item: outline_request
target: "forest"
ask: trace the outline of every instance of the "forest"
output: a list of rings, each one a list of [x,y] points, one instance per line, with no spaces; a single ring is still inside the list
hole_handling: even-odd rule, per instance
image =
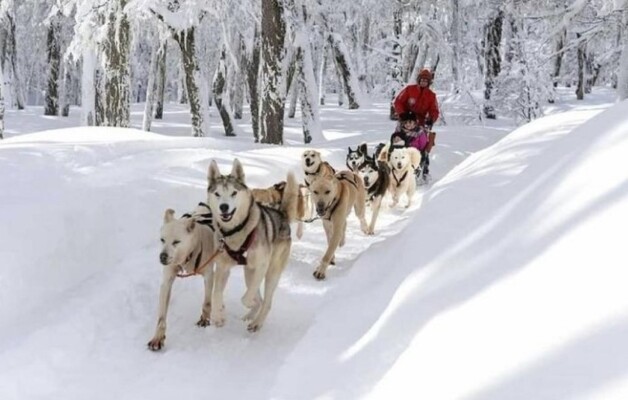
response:
[[[20,110],[32,105],[43,106],[44,115],[63,116],[80,112],[82,125],[128,127],[130,123],[129,111],[131,103],[145,104],[142,129],[150,131],[152,120],[163,118],[164,105],[173,102],[189,105],[192,136],[237,135],[233,122],[249,112],[254,142],[282,144],[284,118],[302,118],[304,143],[322,139],[319,109],[331,92],[341,108],[358,109],[373,98],[393,98],[403,86],[416,80],[417,69],[428,67],[435,73],[434,87],[440,98],[454,98],[467,105],[474,119],[494,119],[506,114],[523,123],[542,116],[545,105],[553,103],[556,87],[571,87],[576,98],[583,100],[596,84],[616,88],[620,99],[628,97],[628,0],[359,0],[353,1],[303,0],[0,0],[0,138],[6,124],[5,109]],[[224,129],[210,132],[208,124],[210,107],[216,107]]]

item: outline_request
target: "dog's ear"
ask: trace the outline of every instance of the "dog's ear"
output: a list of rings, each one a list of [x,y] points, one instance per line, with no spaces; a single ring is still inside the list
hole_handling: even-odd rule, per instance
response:
[[[245,182],[245,176],[243,168],[239,160],[236,158],[233,163],[232,170],[230,174],[233,177],[240,182],[243,183]]]
[[[348,153],[352,153],[353,151],[349,145],[348,148]]]
[[[186,222],[186,229],[188,233],[191,233],[194,229],[196,225],[196,223],[194,219],[193,218],[189,218]]]
[[[215,181],[218,177],[220,173],[218,166],[215,160],[212,160],[209,167],[208,172],[208,181],[211,187],[211,183]]]
[[[164,223],[166,223],[171,222],[174,218],[175,210],[171,209],[167,209],[164,214]]]
[[[367,154],[367,144],[364,142],[358,146],[357,151],[362,154],[365,155]]]

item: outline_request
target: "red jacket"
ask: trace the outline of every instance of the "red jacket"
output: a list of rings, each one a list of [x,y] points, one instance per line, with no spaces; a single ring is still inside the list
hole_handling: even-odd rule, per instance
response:
[[[417,116],[419,125],[424,125],[426,120],[429,119],[434,123],[436,122],[439,116],[438,106],[436,96],[434,92],[428,88],[421,88],[416,84],[410,84],[400,91],[394,100],[394,108],[397,115],[401,114],[408,111],[413,111]]]

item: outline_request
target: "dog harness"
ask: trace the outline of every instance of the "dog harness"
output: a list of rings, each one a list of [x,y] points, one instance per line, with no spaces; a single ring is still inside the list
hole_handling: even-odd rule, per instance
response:
[[[405,179],[408,173],[408,171],[405,172],[401,178],[401,179],[398,180],[393,169],[392,175],[396,183],[396,187],[399,187],[401,184]]]

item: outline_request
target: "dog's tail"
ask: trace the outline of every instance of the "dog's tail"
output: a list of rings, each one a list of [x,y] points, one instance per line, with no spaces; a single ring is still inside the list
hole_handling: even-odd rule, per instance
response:
[[[292,222],[297,219],[297,209],[299,193],[299,186],[296,180],[294,173],[289,172],[287,176],[286,183],[284,190],[280,208],[287,216],[289,221]]]

